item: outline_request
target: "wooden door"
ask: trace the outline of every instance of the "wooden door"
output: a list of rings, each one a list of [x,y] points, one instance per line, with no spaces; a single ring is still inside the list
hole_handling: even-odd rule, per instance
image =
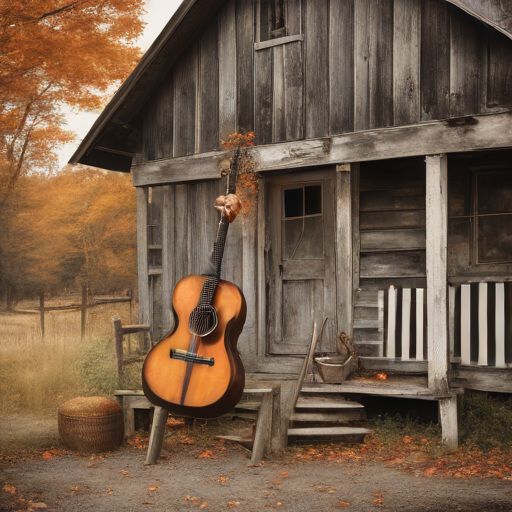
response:
[[[328,318],[317,351],[334,351],[336,344],[336,303],[334,202],[335,172],[318,171],[294,176],[270,178],[269,183],[269,196],[268,211],[270,243],[268,264],[269,287],[268,291],[270,352],[274,354],[301,354],[307,351],[312,335],[314,321],[320,327],[324,316]]]

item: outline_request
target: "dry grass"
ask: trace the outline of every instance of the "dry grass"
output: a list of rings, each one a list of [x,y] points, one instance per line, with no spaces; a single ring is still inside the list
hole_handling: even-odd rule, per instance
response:
[[[28,410],[44,413],[54,412],[59,405],[72,397],[97,394],[110,395],[117,387],[140,387],[140,365],[130,365],[122,382],[118,384],[111,317],[120,316],[124,323],[129,323],[129,308],[128,303],[102,305],[89,309],[85,341],[80,340],[80,311],[46,312],[45,339],[42,340],[38,314],[0,313],[0,413]],[[132,335],[132,349],[136,344],[136,336]],[[128,340],[125,338],[125,351],[128,352]],[[74,299],[65,303],[78,302],[78,297]],[[29,303],[20,307],[32,307]]]

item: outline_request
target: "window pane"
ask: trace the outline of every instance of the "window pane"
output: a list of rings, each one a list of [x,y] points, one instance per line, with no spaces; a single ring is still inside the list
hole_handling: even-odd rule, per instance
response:
[[[478,184],[477,188],[478,198],[478,214],[505,213],[512,213],[512,172],[501,172],[479,173],[477,178]]]
[[[322,188],[320,184],[315,186],[305,186],[305,215],[309,215],[322,213]]]
[[[448,228],[448,272],[450,276],[458,275],[468,269],[470,262],[471,234],[471,228],[472,218],[460,218],[458,219],[449,219]]]
[[[302,218],[298,219],[288,220],[282,222],[282,229],[283,251],[283,260],[290,260],[293,253],[302,236],[303,224],[303,219]]]
[[[468,171],[459,171],[449,171],[449,186],[448,190],[449,200],[449,216],[455,216],[470,215],[470,181],[471,173]]]
[[[478,223],[478,255],[479,263],[504,262],[512,262],[512,215],[495,215],[487,217],[479,217],[477,221]]]
[[[284,201],[285,217],[297,217],[303,215],[303,188],[301,188],[284,190]]]
[[[282,224],[283,235],[283,260],[318,259],[323,259],[323,220],[321,216],[302,219],[285,220]]]

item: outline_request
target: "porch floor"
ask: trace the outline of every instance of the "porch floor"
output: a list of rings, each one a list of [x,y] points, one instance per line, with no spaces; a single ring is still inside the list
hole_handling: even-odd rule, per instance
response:
[[[431,400],[437,400],[443,397],[434,396],[428,387],[428,380],[427,376],[419,375],[410,376],[398,375],[387,375],[387,379],[383,380],[372,378],[355,378],[346,381],[342,384],[312,383],[305,384],[302,389],[302,394],[326,393],[375,395],[405,398]],[[459,393],[459,389],[455,388],[450,391],[455,394]]]

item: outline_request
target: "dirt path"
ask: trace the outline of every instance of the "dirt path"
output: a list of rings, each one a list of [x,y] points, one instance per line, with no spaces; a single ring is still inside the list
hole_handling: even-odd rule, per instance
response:
[[[155,466],[143,466],[144,455],[142,450],[123,449],[105,458],[92,462],[87,458],[80,459],[73,456],[62,456],[49,460],[30,461],[3,466],[0,481],[2,489],[6,484],[16,487],[20,493],[36,502],[44,502],[50,510],[73,511],[193,511],[205,503],[204,510],[226,510],[255,511],[278,506],[281,510],[308,511],[337,510],[340,501],[351,504],[348,510],[361,511],[389,510],[412,511],[428,510],[435,511],[512,511],[512,484],[503,482],[477,479],[468,481],[439,478],[418,477],[396,471],[379,464],[341,464],[314,462],[303,464],[270,463],[259,467],[247,467],[247,459],[243,453],[233,451],[217,459],[200,459],[185,452]],[[0,510],[11,510],[8,506]]]
[[[44,503],[47,509],[68,512],[111,512],[221,510],[257,511],[278,508],[282,510],[316,512],[343,508],[340,503],[351,503],[345,509],[356,511],[376,511],[380,509],[390,511],[512,511],[512,482],[474,478],[467,481],[447,478],[418,476],[392,469],[381,463],[343,460],[339,463],[318,461],[292,462],[290,451],[258,467],[248,467],[249,455],[239,448],[229,445],[220,445],[208,435],[201,439],[197,430],[195,444],[179,441],[170,447],[171,453],[154,466],[144,466],[145,449],[135,449],[136,445],[126,446],[101,458],[96,456],[58,455],[48,459],[21,460],[5,457],[6,452],[13,452],[13,442],[24,445],[26,450],[38,451],[58,447],[55,421],[29,416],[14,415],[0,420],[0,435],[3,455],[0,459],[0,511],[15,510],[40,510],[28,503]]]

